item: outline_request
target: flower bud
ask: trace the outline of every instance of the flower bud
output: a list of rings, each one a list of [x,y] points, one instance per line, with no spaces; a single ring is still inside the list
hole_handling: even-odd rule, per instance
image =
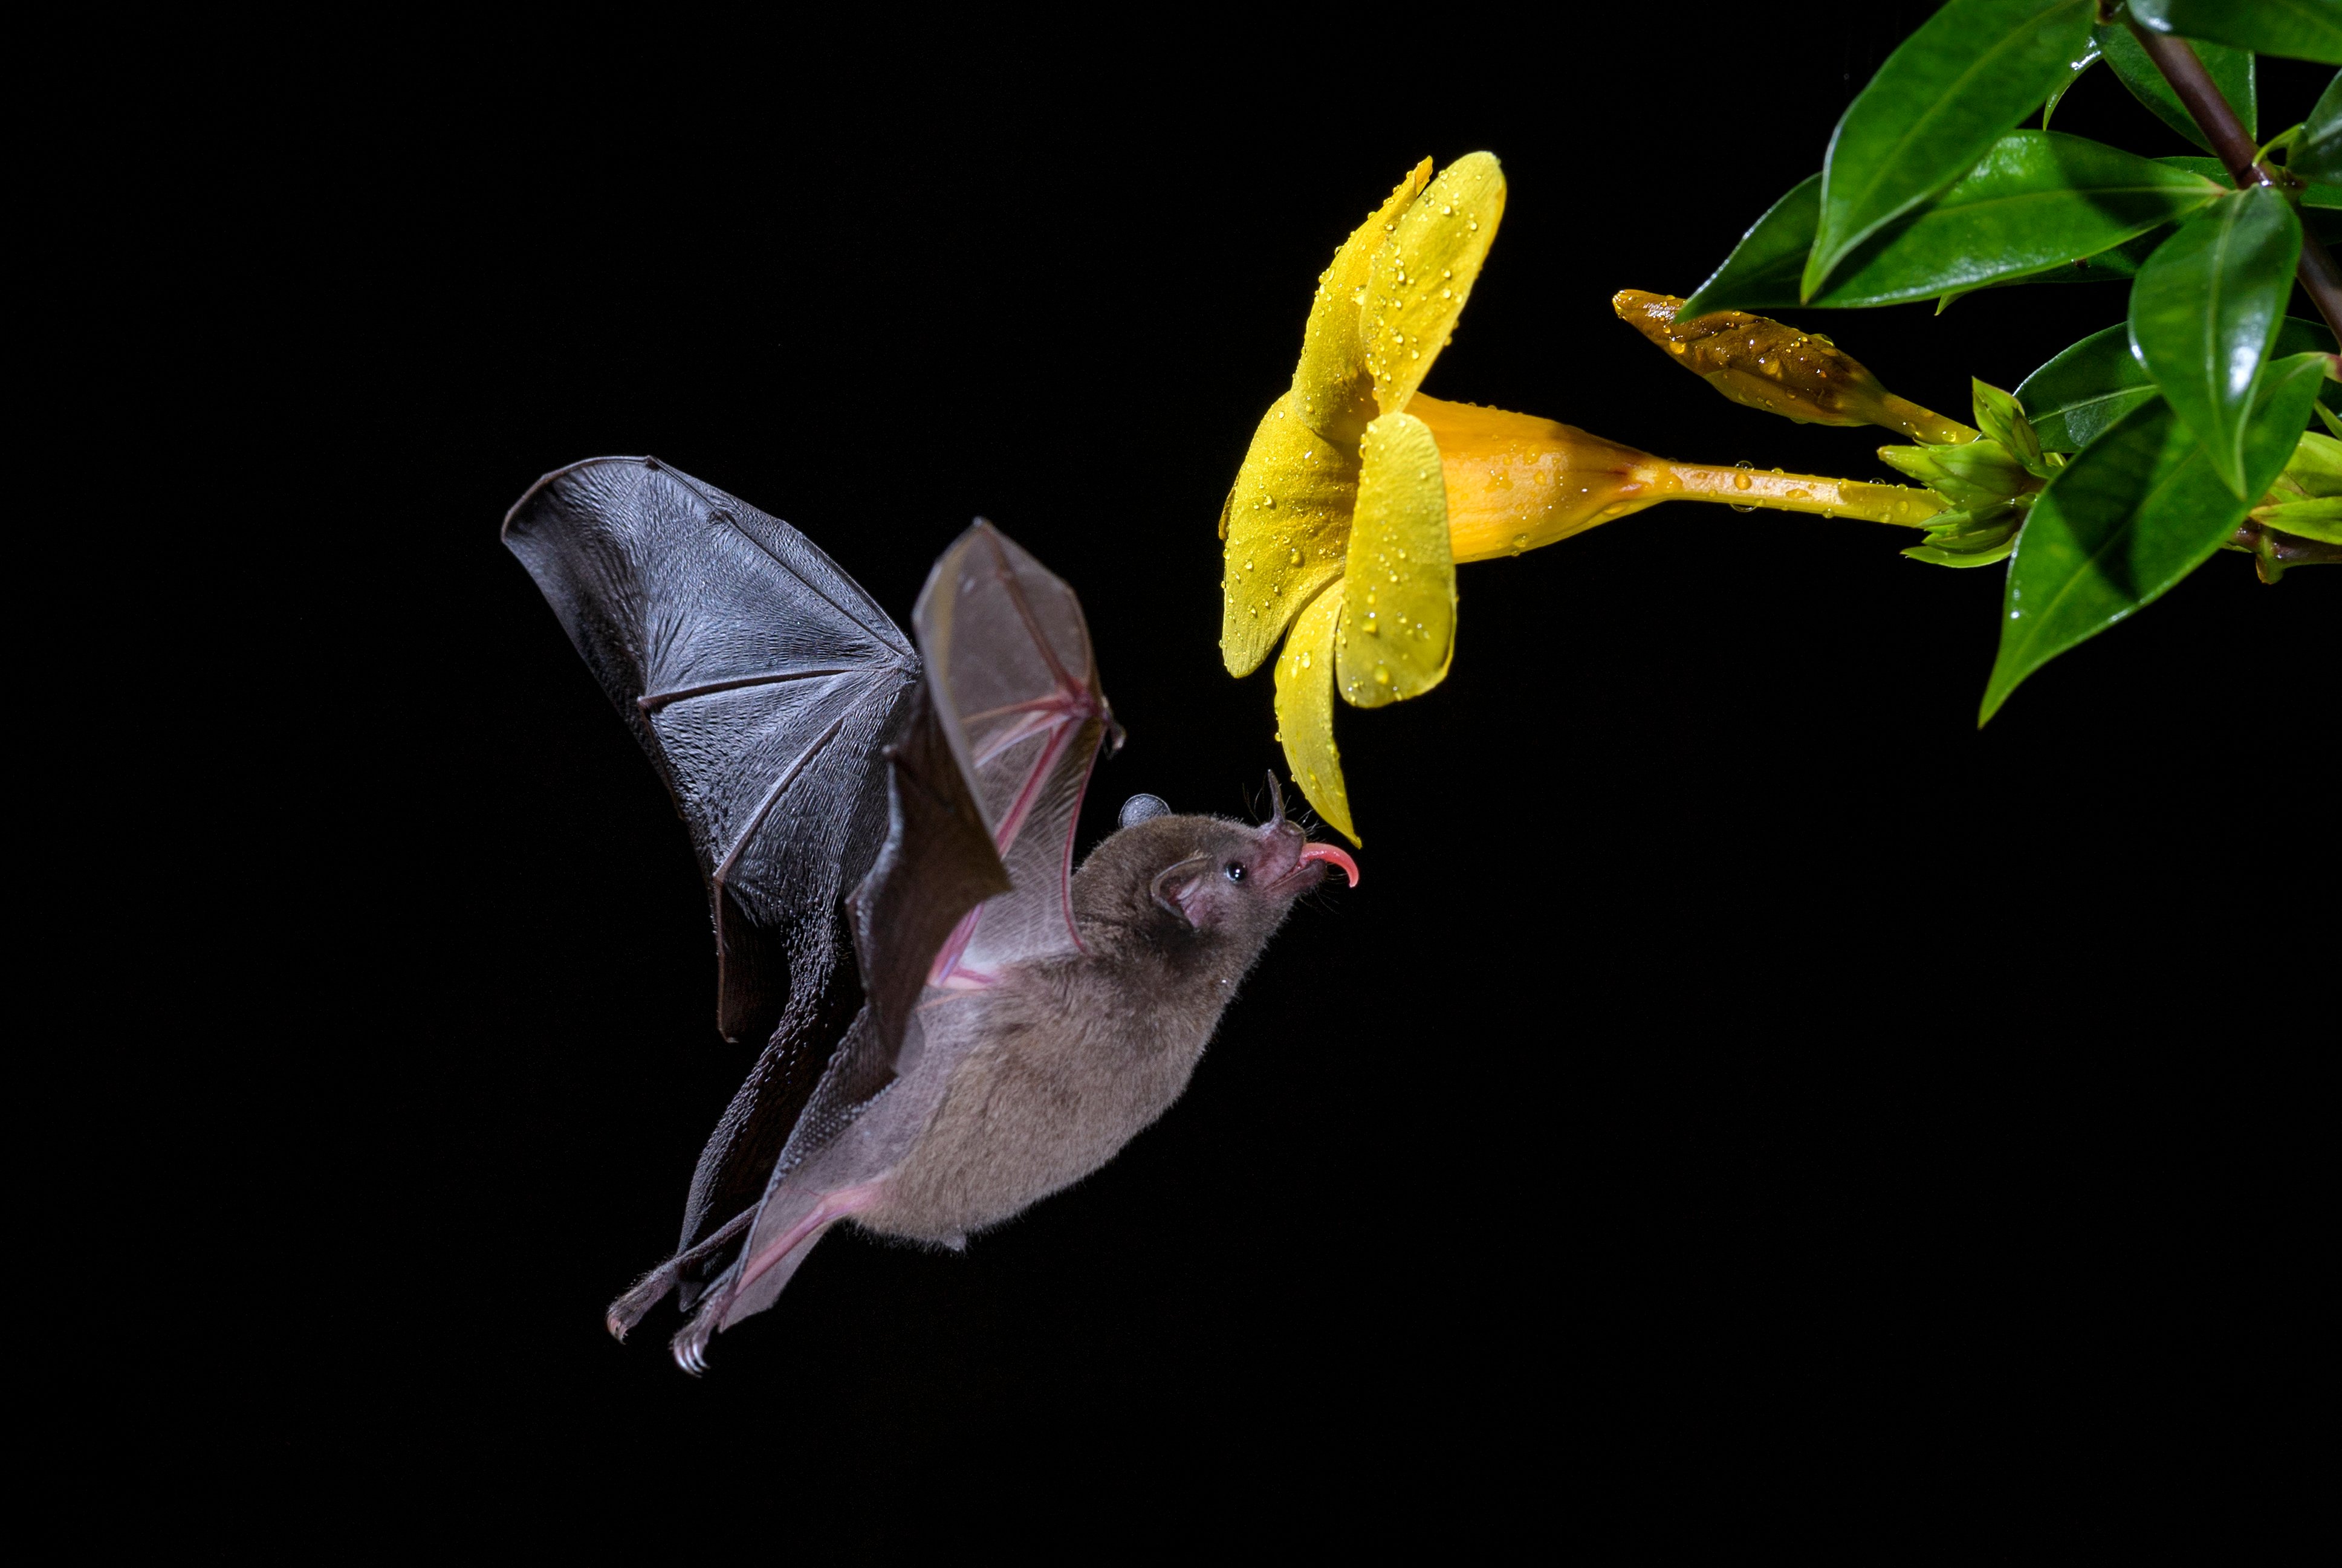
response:
[[[1966,508],[2006,503],[2042,488],[2042,482],[2030,474],[2021,463],[1997,441],[1981,439],[1960,446],[1885,445],[1877,449],[1880,461],[1917,480],[1957,507]]]
[[[1902,432],[1920,444],[1947,444],[1974,441],[1977,431],[1888,393],[1871,372],[1824,336],[1803,332],[1777,321],[1736,311],[1716,311],[1684,323],[1676,319],[1681,298],[1626,289],[1613,296],[1614,312],[1730,400],[1800,422],[1849,426],[1874,424]]]

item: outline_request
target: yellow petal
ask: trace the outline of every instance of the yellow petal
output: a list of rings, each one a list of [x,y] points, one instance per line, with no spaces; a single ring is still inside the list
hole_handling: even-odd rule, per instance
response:
[[[1366,369],[1381,412],[1402,411],[1447,340],[1491,244],[1505,205],[1506,185],[1496,156],[1474,152],[1443,170],[1399,219],[1389,242],[1374,255],[1360,319]]]
[[[1366,424],[1376,414],[1360,334],[1359,305],[1365,295],[1373,257],[1390,241],[1401,215],[1431,181],[1432,161],[1426,157],[1401,182],[1384,204],[1345,242],[1319,280],[1307,321],[1302,354],[1292,385],[1296,410],[1313,429],[1344,445],[1354,444]]]
[[[1344,586],[1338,580],[1326,588],[1299,616],[1276,665],[1276,716],[1290,774],[1321,817],[1356,844],[1361,843],[1353,825],[1332,728],[1334,684],[1334,644],[1344,599]]]
[[[1359,464],[1353,450],[1330,443],[1310,429],[1294,412],[1295,395],[1289,392],[1264,414],[1223,512],[1224,610],[1221,639],[1225,666],[1239,677],[1258,667],[1312,595],[1343,571]]]
[[[1460,563],[1521,554],[1665,500],[1679,487],[1667,464],[1652,455],[1557,422],[1478,405],[1449,403],[1419,394],[1411,401],[1410,413],[1423,421],[1437,444],[1443,461],[1451,555]]]
[[[1440,449],[1424,422],[1405,413],[1376,419],[1366,433],[1344,583],[1345,600],[1336,643],[1338,686],[1343,699],[1362,708],[1384,705],[1427,692],[1445,677],[1452,654],[1456,598]]]

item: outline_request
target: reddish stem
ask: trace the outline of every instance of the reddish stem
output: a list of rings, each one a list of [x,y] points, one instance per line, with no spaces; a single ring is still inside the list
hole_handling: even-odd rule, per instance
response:
[[[2284,189],[2299,184],[2257,162],[2255,145],[2187,40],[2148,29],[2126,13],[2127,25],[2211,144],[2213,150],[2241,188],[2258,184]],[[2342,271],[2321,241],[2304,225],[2297,278],[2337,338],[2342,338]]]

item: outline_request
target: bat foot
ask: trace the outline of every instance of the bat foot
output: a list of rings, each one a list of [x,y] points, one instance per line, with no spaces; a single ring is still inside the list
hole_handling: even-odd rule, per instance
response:
[[[676,1288],[675,1272],[670,1266],[654,1272],[612,1303],[606,1311],[605,1326],[608,1333],[622,1343],[647,1313]]]
[[[708,1343],[716,1326],[715,1313],[704,1312],[674,1336],[670,1345],[671,1353],[679,1369],[695,1377],[703,1376],[706,1370],[706,1353]]]
[[[705,1285],[682,1278],[686,1266],[704,1260],[736,1239],[754,1218],[756,1211],[752,1205],[695,1245],[671,1258],[646,1274],[610,1304],[606,1313],[605,1327],[621,1343],[654,1306],[672,1293],[676,1294],[679,1306],[687,1313]]]

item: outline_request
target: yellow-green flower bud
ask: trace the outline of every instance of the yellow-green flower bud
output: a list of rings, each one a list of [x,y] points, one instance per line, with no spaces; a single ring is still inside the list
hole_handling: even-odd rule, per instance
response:
[[[1676,319],[1681,298],[1626,289],[1613,297],[1614,311],[1656,345],[1734,402],[1806,423],[1851,426],[1874,424],[1902,432],[1920,444],[1948,444],[1974,441],[1977,431],[1891,394],[1872,373],[1824,335],[1806,333],[1777,321],[1736,311],[1714,312],[1684,323]]]

